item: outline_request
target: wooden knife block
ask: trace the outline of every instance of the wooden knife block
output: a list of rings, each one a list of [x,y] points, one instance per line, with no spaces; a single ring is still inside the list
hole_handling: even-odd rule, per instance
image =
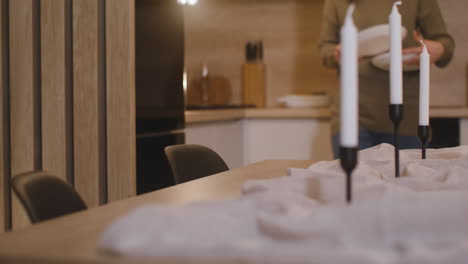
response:
[[[266,85],[265,64],[261,63],[247,63],[242,66],[242,98],[243,104],[252,104],[258,107],[265,107],[266,103]]]

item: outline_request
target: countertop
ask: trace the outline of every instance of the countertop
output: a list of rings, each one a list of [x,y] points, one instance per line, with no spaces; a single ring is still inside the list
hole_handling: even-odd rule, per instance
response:
[[[330,108],[257,108],[233,109],[205,110],[187,111],[185,113],[186,123],[190,124],[207,122],[224,121],[246,119],[329,119],[331,116]],[[431,118],[468,118],[468,107],[432,107],[430,111]]]
[[[289,108],[247,108],[243,109],[231,109],[209,110],[185,111],[186,124],[219,121],[224,121],[246,119],[256,119],[254,118],[264,119],[329,119],[331,115],[329,108],[295,108],[297,109]]]
[[[430,112],[430,116],[434,118],[468,118],[468,107],[431,107]]]

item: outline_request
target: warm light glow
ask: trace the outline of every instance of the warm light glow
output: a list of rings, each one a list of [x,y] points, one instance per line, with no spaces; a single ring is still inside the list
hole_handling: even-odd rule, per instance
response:
[[[187,87],[187,74],[185,70],[183,73],[183,87],[184,93],[186,93]]]
[[[187,105],[187,73],[184,67],[183,78],[183,86],[184,100],[184,104]]]
[[[185,4],[192,5],[192,6],[198,3],[198,0],[177,0],[178,3],[182,5],[187,5]]]

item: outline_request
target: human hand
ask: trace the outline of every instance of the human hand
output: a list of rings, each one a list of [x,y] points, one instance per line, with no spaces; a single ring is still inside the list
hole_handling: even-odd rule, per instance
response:
[[[338,64],[340,64],[341,58],[341,46],[342,45],[338,44],[335,46],[335,50],[334,53],[335,59]]]
[[[424,40],[422,36],[414,30],[413,34],[413,38],[419,43],[423,41],[425,45],[430,56],[430,63],[434,63],[440,59],[444,52],[444,47],[440,42],[429,40]],[[417,54],[417,55],[421,54],[423,48],[421,44],[420,46],[403,49],[403,54]],[[420,56],[414,56],[413,58],[409,60],[405,60],[404,63],[409,65],[414,64],[419,64],[420,60]]]
[[[335,50],[334,53],[335,59],[338,64],[340,64],[341,58],[341,46],[342,45],[338,44],[335,46]],[[358,58],[359,62],[363,57],[361,56],[359,56]]]

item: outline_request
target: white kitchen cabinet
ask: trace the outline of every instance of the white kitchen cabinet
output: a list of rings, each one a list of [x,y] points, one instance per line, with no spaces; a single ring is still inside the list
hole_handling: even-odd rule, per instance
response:
[[[468,145],[468,119],[466,118],[461,118],[460,121],[460,145]]]
[[[265,119],[249,119],[195,123],[191,123],[187,124],[186,133],[186,144],[198,144],[206,146],[216,151],[226,162],[230,168],[235,168],[263,160],[272,159],[328,160],[333,158],[330,136],[330,123],[328,119],[307,119],[303,118],[293,119],[289,118]]]
[[[267,159],[291,159],[314,160],[330,160],[333,158],[331,141],[330,136],[330,121],[327,119],[246,119],[243,124],[244,140],[244,164],[248,164]]]
[[[229,121],[220,121],[188,124],[185,131],[186,135],[186,144],[198,144],[206,146],[217,152],[225,161],[231,169],[243,166],[243,141],[242,120],[233,120]]]

